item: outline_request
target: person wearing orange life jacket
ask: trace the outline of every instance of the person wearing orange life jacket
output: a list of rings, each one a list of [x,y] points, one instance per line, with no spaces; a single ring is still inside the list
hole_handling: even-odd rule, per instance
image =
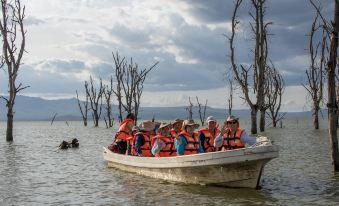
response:
[[[134,135],[134,139],[132,147],[132,155],[139,156],[144,156],[148,157],[153,156],[151,152],[151,143],[152,135],[154,127],[154,124],[147,124],[150,122],[143,122],[139,125],[140,131],[138,132]]]
[[[170,135],[174,138],[178,138],[179,135],[181,131],[182,127],[183,120],[182,120],[178,118],[177,118],[172,125],[172,129],[170,131]]]
[[[132,152],[133,154],[134,144],[135,138],[134,138],[136,133],[139,132],[140,132],[140,128],[137,126],[133,126],[132,131],[132,135],[130,136],[126,139],[127,141],[127,148],[126,155],[133,155]]]
[[[219,135],[220,131],[217,126],[217,122],[215,118],[213,116],[209,116],[206,121],[209,127],[200,129],[198,134],[199,146],[199,153],[212,152],[213,152],[217,151],[215,147],[214,146],[214,140],[217,135]]]
[[[170,134],[170,130],[171,124],[165,123],[161,123],[158,129],[158,133],[154,138],[154,143],[152,149],[152,154],[157,157],[163,157],[172,156],[176,156],[176,152],[174,144],[174,138],[169,135]]]
[[[232,115],[230,116],[229,116],[224,124],[223,128],[221,130],[220,134],[216,137],[214,142],[214,146],[220,150],[224,151],[228,150],[244,148],[245,144],[252,145],[256,143],[256,138],[248,135],[246,133],[243,129],[240,128],[239,119]]]
[[[198,153],[198,136],[196,132],[195,133],[195,129],[199,127],[199,124],[197,124],[192,120],[185,120],[183,123],[182,129],[183,129],[178,138],[175,139],[175,144],[177,152],[177,155],[181,155],[196,154]]]
[[[119,149],[119,153],[124,154],[126,153],[127,147],[127,138],[129,138],[132,134],[132,128],[134,125],[135,116],[133,113],[129,113],[123,121],[121,122],[119,127],[117,131],[114,139],[113,142],[117,145]]]

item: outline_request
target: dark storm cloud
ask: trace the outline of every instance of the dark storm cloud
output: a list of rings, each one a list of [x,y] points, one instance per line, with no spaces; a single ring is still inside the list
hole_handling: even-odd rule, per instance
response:
[[[308,54],[308,36],[311,24],[315,14],[315,10],[310,4],[308,0],[295,1],[296,0],[271,0],[266,2],[266,22],[274,22],[268,31],[271,35],[269,40],[270,58],[275,62],[291,60],[291,64],[282,64],[282,69],[293,75],[285,75],[286,83],[293,85],[299,85],[305,70],[308,66],[307,63],[308,59],[306,57],[304,65],[296,64],[295,66],[292,61],[295,56],[303,56]],[[217,43],[211,42],[211,36],[206,37],[206,33],[211,33],[206,28],[199,32],[197,28],[195,32],[189,27],[182,30],[182,38],[178,36],[177,44],[187,49],[192,56],[216,61],[218,59],[219,63],[223,61],[228,52],[228,45],[221,44],[221,40]],[[187,0],[186,3],[192,6],[187,10],[197,21],[211,24],[215,23],[230,22],[233,8],[233,1],[221,1],[215,0],[209,1],[197,0]],[[250,7],[247,1],[243,1],[243,4],[238,16],[241,22],[241,26],[245,29],[244,33],[238,34],[236,47],[237,51],[237,61],[245,63],[250,63],[251,55],[251,34],[249,22],[253,21],[248,14]],[[331,0],[321,1],[323,15],[330,19],[332,12]],[[211,53],[213,57],[209,55],[209,49],[216,51],[213,56],[213,52]],[[205,36],[194,43],[190,40],[197,40],[201,36]],[[224,55],[220,55],[222,50]],[[223,31],[228,35],[227,31]],[[186,38],[193,35],[191,38]],[[200,32],[206,32],[203,34]]]
[[[190,5],[188,12],[192,15],[198,20],[207,23],[218,23],[227,21],[232,11],[233,7],[232,1],[208,0],[210,1],[202,0],[186,0],[185,2]]]
[[[195,0],[187,0],[186,3],[190,5],[188,11],[190,15],[203,25],[197,26],[188,24],[180,14],[169,14],[169,24],[175,28],[175,32],[168,32],[160,29],[155,25],[150,25],[143,29],[136,29],[128,25],[115,25],[106,30],[121,42],[104,42],[95,35],[86,35],[86,41],[92,43],[79,46],[75,49],[79,52],[86,53],[102,59],[106,62],[101,65],[93,65],[92,71],[96,76],[107,77],[111,73],[113,64],[111,52],[119,51],[120,55],[131,58],[143,68],[147,68],[160,58],[160,62],[154,70],[149,74],[149,78],[145,83],[145,89],[154,90],[178,90],[209,89],[224,86],[223,75],[229,66],[229,51],[227,39],[224,35],[229,35],[228,29],[219,27],[212,29],[206,24],[229,23],[233,8],[233,1],[225,1],[215,0],[211,1]],[[287,85],[300,85],[308,65],[307,60],[308,35],[314,14],[314,10],[307,0],[298,1],[292,0],[272,0],[267,2],[267,22],[272,21],[269,31],[271,35],[269,41],[270,57],[284,76]],[[250,7],[247,1],[239,14],[243,31],[238,32],[236,43],[236,58],[239,63],[250,64],[253,58],[252,50],[253,44],[249,23],[253,19],[247,14]],[[159,35],[166,39],[165,43],[152,42],[151,35]],[[188,60],[197,60],[198,64],[189,64],[176,61],[178,57]],[[173,54],[166,49],[169,45],[180,49],[181,53]],[[323,3],[324,7],[323,11],[329,11],[330,5]],[[297,60],[293,59],[297,56],[301,57]]]

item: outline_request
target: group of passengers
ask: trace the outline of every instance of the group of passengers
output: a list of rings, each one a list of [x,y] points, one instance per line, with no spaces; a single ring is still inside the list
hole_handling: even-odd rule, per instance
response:
[[[149,156],[161,157],[183,155],[202,153],[221,151],[244,148],[245,144],[252,145],[256,143],[256,138],[246,134],[244,130],[240,128],[239,121],[235,116],[229,116],[220,129],[216,120],[213,116],[209,116],[206,121],[207,123],[207,127],[197,130],[200,126],[192,120],[185,120],[177,119],[172,123],[157,123],[150,121],[143,122],[138,126],[134,126],[135,114],[128,114],[125,119],[121,123],[114,140],[115,152],[130,155],[151,157]]]

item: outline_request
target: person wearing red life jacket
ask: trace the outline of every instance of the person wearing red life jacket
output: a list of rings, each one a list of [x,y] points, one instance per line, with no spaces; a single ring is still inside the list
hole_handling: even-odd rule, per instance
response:
[[[198,134],[199,146],[199,153],[212,152],[213,152],[217,151],[215,147],[214,146],[214,140],[217,135],[219,135],[220,131],[218,128],[216,119],[212,116],[209,116],[206,121],[208,125],[208,127],[200,129]]]
[[[170,136],[170,132],[171,124],[167,123],[161,123],[158,129],[157,134],[154,138],[154,143],[152,149],[152,154],[157,157],[161,157],[176,156],[176,150],[174,144],[174,138]]]
[[[199,126],[199,124],[197,124],[192,120],[184,120],[182,128],[183,126],[182,131],[179,135],[179,137],[175,139],[175,144],[177,152],[177,155],[182,155],[197,154],[198,152],[198,135],[195,131]]]
[[[142,122],[139,126],[140,131],[135,134],[134,137],[132,148],[132,155],[137,156],[143,156],[148,157],[153,156],[151,152],[151,142],[153,135],[154,124],[151,122]]]
[[[239,119],[232,115],[227,118],[227,119],[219,135],[215,138],[214,145],[217,148],[222,151],[237,149],[244,148],[245,144],[252,145],[256,143],[256,138],[248,135],[246,133],[241,127],[240,129]]]
[[[182,128],[183,120],[182,120],[178,118],[177,118],[172,125],[172,129],[170,131],[170,135],[174,138],[178,138],[178,137],[180,133]]]
[[[121,122],[119,127],[116,133],[115,137],[113,141],[118,147],[119,149],[119,153],[124,154],[126,153],[127,147],[127,138],[129,138],[132,134],[132,128],[134,125],[134,123],[135,117],[133,113],[129,113],[123,121]]]

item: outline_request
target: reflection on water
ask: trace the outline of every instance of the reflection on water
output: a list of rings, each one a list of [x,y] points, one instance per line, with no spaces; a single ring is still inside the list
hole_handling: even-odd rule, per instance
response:
[[[80,122],[70,122],[69,127],[63,122],[56,122],[51,126],[49,122],[18,122],[15,126],[15,137],[13,143],[6,143],[4,123],[0,124],[0,184],[0,205],[223,205],[227,204],[240,205],[337,205],[339,201],[339,174],[333,174],[330,159],[329,140],[325,122],[321,125],[323,129],[316,131],[312,129],[312,124],[310,120],[299,120],[293,119],[286,122],[285,129],[278,129],[269,128],[264,134],[272,139],[275,143],[281,147],[279,158],[273,160],[267,164],[264,171],[261,190],[243,189],[233,189],[217,187],[176,184],[160,180],[147,178],[107,167],[102,157],[102,147],[112,141],[112,131],[104,128],[84,128]],[[76,137],[80,143],[79,149],[70,149],[63,151],[56,149],[62,140],[70,140]],[[249,122],[242,122],[245,128],[249,131]]]

